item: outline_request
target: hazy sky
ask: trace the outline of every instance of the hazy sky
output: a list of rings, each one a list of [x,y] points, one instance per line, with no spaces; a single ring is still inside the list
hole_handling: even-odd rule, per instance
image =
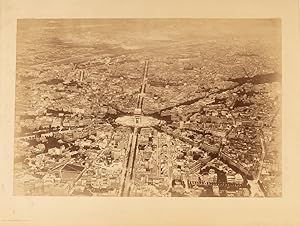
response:
[[[234,19],[230,20],[214,19],[88,19],[30,20],[18,20],[18,38],[24,39],[41,39],[48,42],[52,38],[58,39],[64,42],[84,42],[103,43],[135,45],[143,45],[144,42],[159,41],[178,41],[197,40],[213,38],[242,37],[249,38],[278,39],[280,36],[280,21],[275,19],[254,20],[244,19]]]

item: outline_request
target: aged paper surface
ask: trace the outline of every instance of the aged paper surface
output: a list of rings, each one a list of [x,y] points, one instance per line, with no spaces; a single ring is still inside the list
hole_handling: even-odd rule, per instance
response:
[[[297,1],[253,1],[249,2],[229,1],[221,3],[214,1],[166,1],[162,2],[138,1],[53,1],[49,2],[33,1],[1,1],[1,177],[1,204],[0,225],[90,225],[299,225],[298,185],[299,109],[296,99],[299,95],[298,82],[299,21]]]

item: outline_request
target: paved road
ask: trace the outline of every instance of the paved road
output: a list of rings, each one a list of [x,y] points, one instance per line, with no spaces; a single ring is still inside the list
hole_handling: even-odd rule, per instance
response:
[[[125,173],[124,184],[122,188],[123,189],[122,194],[122,196],[129,196],[132,183],[134,166],[135,164],[135,160],[137,149],[138,131],[137,127],[135,127],[134,130],[132,138],[131,146],[128,159],[127,168]]]
[[[135,164],[135,160],[137,152],[137,148],[138,138],[139,134],[138,125],[134,127],[134,130],[132,134],[132,137],[126,165],[126,169],[123,176],[122,175],[123,182],[122,182],[120,195],[123,196],[130,196],[130,192],[133,182],[133,173]],[[148,64],[150,63],[146,59],[144,68],[143,79],[141,89],[141,91],[138,96],[137,107],[137,108],[142,109],[145,90],[145,89],[147,82]]]
[[[133,134],[131,134],[129,140],[127,148],[126,155],[128,155],[128,157],[124,164],[123,163],[124,170],[122,170],[121,179],[121,188],[118,195],[121,196],[123,196],[125,185],[125,180],[127,172],[128,164],[129,164],[129,160],[131,148],[133,138]]]
[[[137,108],[142,109],[143,102],[145,91],[146,86],[147,82],[148,69],[149,61],[147,60],[146,59],[144,68],[143,79],[141,89],[141,91],[139,95],[138,94]]]

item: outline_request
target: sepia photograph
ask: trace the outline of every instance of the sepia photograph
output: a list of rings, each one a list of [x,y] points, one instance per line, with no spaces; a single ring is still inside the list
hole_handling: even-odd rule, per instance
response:
[[[203,197],[221,198],[228,197],[282,197],[281,103],[282,75],[281,18],[246,19],[206,18],[86,18],[63,19],[46,19],[17,19],[14,144],[13,191],[14,196],[72,196],[127,197],[191,197],[199,199]]]
[[[299,177],[300,142],[299,69],[300,47],[299,0],[225,0],[166,0],[162,1],[138,0],[0,0],[0,211],[0,226],[63,226],[67,225],[142,226],[300,226]]]

